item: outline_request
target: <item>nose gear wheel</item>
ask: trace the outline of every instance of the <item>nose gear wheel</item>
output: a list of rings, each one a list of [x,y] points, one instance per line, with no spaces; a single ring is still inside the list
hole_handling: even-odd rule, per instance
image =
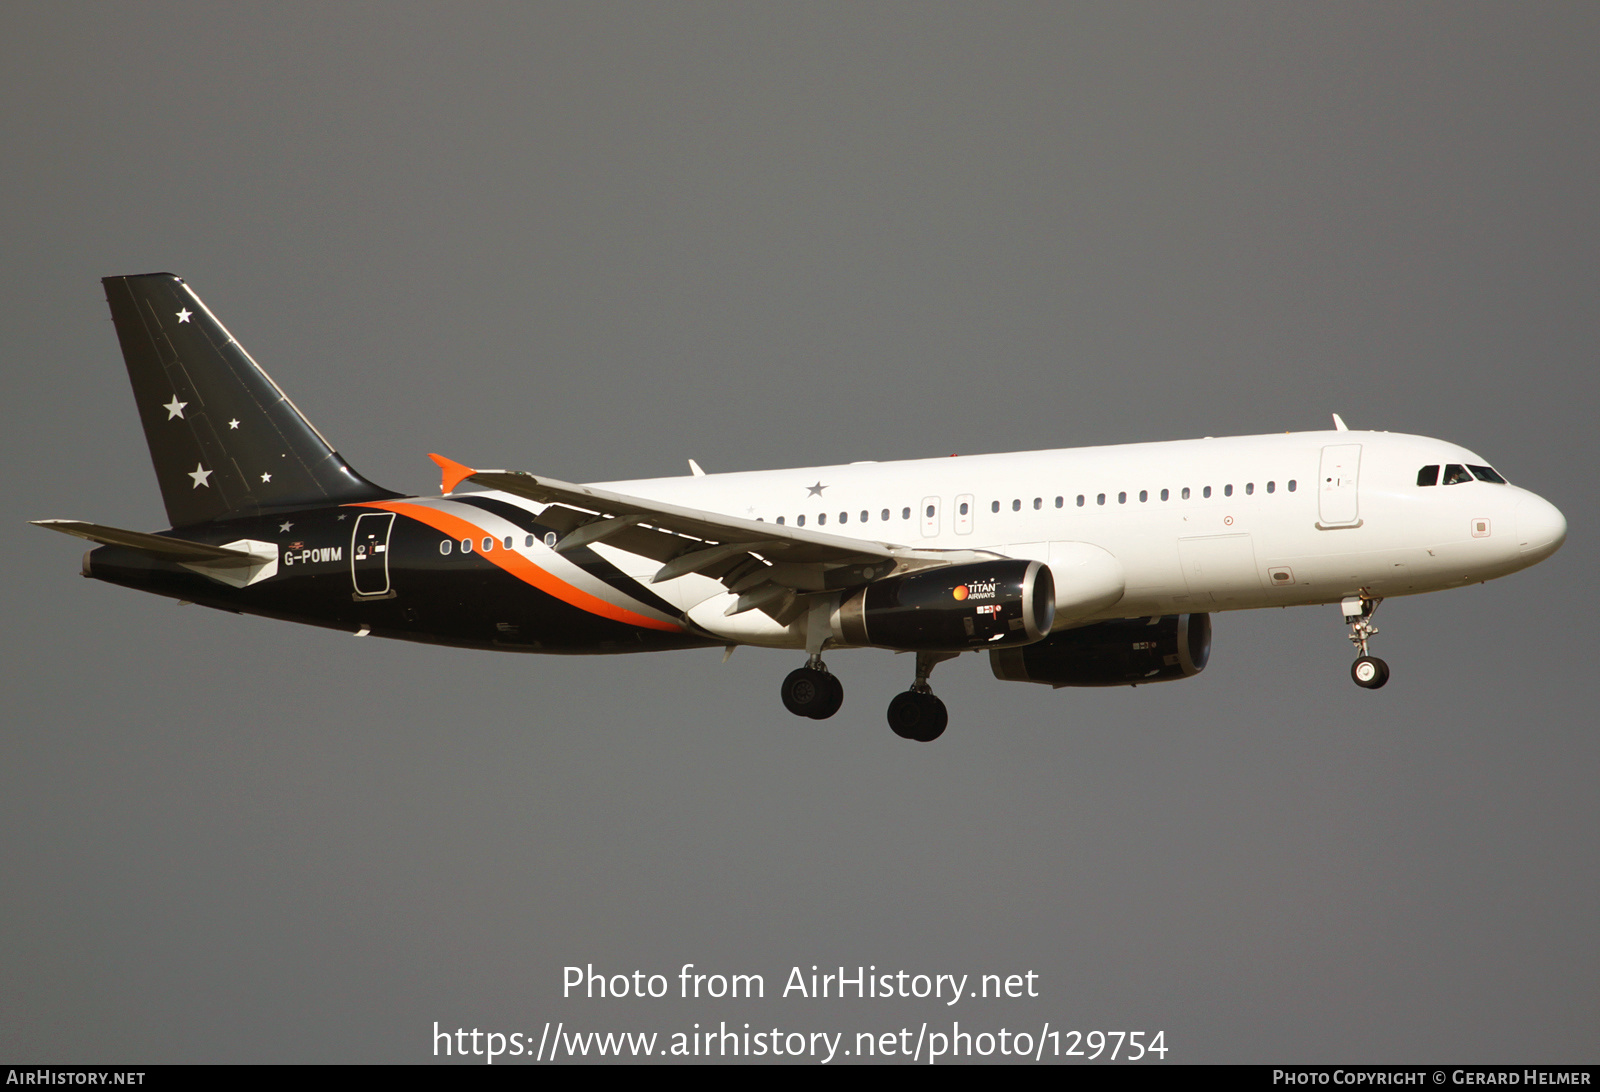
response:
[[[1367,689],[1379,689],[1388,681],[1390,673],[1389,668],[1385,661],[1377,657],[1361,656],[1352,664],[1351,676],[1357,685]]]
[[[1375,597],[1370,597],[1363,592],[1359,599],[1348,599],[1344,601],[1345,619],[1350,625],[1349,639],[1355,647],[1358,655],[1351,668],[1352,679],[1359,686],[1366,689],[1377,689],[1385,685],[1390,676],[1390,670],[1385,660],[1369,655],[1368,642],[1379,632],[1373,625],[1371,620],[1383,599]]]

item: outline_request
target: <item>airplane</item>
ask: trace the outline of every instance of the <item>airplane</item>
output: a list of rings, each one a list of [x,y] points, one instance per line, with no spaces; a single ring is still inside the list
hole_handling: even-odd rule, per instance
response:
[[[754,645],[806,653],[779,690],[788,711],[820,721],[840,710],[844,690],[823,652],[868,646],[915,654],[914,682],[888,704],[888,724],[899,737],[926,742],[941,736],[949,714],[928,683],[935,665],[966,652],[987,652],[996,678],[1062,687],[1136,685],[1194,677],[1208,664],[1213,612],[1337,603],[1357,654],[1350,672],[1357,686],[1377,690],[1390,678],[1388,664],[1369,653],[1374,612],[1385,599],[1478,583],[1526,568],[1555,553],[1567,535],[1563,513],[1462,446],[1425,437],[1348,429],[1339,417],[1324,431],[709,474],[691,459],[687,476],[584,485],[513,470],[479,470],[440,455],[441,495],[407,496],[370,483],[330,445],[179,276],[160,273],[102,279],[171,528],[154,534],[59,518],[34,523],[99,544],[83,556],[83,576],[210,607],[374,636],[512,653],[605,654]]]

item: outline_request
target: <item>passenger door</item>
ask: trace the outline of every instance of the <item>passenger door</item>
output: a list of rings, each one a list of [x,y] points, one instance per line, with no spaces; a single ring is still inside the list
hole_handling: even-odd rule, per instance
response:
[[[388,566],[389,540],[395,517],[395,513],[367,513],[358,518],[352,532],[351,565],[355,595],[362,598],[391,596]]]
[[[1359,526],[1358,484],[1361,444],[1326,445],[1322,450],[1318,488],[1319,512],[1318,526],[1326,528]]]

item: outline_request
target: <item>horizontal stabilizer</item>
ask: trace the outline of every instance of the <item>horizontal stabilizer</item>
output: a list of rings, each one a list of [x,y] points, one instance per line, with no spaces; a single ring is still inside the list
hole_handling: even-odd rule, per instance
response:
[[[36,525],[106,545],[116,545],[143,551],[177,563],[190,563],[224,567],[258,564],[260,559],[249,551],[227,548],[154,534],[123,529],[76,520],[40,520],[32,522]]]

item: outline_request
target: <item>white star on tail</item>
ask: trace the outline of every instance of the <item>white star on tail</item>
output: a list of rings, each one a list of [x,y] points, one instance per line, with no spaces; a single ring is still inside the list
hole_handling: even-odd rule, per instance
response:
[[[186,418],[183,411],[188,403],[180,401],[174,393],[172,401],[162,407],[168,411],[169,415],[169,420],[176,418]]]
[[[236,418],[228,422],[230,429],[237,430],[240,425],[240,421]]]
[[[270,473],[263,473],[261,476],[261,481],[264,483],[270,483],[272,476]]]
[[[285,522],[280,525],[280,533],[286,533],[290,531],[293,525],[293,522]]]
[[[208,477],[214,472],[209,470],[204,469],[202,464],[197,463],[196,471],[186,474],[193,479],[194,483],[193,488],[198,488],[202,486],[209,487]]]
[[[192,313],[186,308],[176,313],[176,315],[180,323],[188,323]]]

